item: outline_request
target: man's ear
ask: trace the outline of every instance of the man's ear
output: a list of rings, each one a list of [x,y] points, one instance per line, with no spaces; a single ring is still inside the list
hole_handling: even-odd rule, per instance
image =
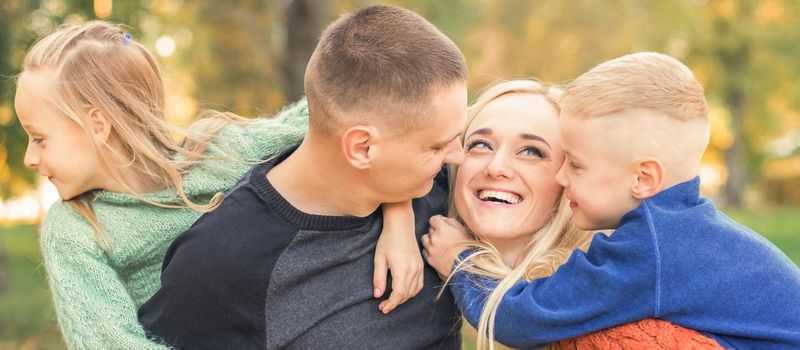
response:
[[[369,169],[372,165],[376,152],[374,147],[381,138],[380,132],[373,126],[365,126],[362,125],[349,128],[343,134],[341,139],[343,152],[348,162],[357,169]]]
[[[90,127],[94,135],[104,142],[107,141],[111,131],[111,124],[109,119],[97,108],[93,107],[88,110],[89,118],[91,123]]]
[[[665,169],[663,165],[658,159],[651,157],[643,157],[636,160],[634,165],[636,172],[632,188],[632,194],[634,198],[641,200],[649,198],[661,191],[664,185],[665,179]]]

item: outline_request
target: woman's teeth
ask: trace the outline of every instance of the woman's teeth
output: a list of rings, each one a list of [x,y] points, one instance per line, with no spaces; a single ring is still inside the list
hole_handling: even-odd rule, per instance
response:
[[[479,199],[483,201],[487,201],[503,203],[508,204],[516,204],[522,201],[522,199],[520,196],[513,193],[497,191],[489,190],[479,190],[478,195]]]

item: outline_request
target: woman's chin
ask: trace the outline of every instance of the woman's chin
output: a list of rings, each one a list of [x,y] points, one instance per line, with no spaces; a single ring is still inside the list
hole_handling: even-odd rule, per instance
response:
[[[517,239],[520,235],[514,233],[518,232],[518,227],[512,227],[506,223],[496,223],[494,224],[483,222],[475,228],[470,227],[472,232],[483,240],[487,241],[493,244],[510,240]]]

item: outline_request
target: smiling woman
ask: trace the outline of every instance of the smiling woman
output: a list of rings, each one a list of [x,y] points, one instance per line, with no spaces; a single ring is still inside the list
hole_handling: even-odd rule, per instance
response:
[[[558,124],[560,90],[529,80],[517,80],[500,83],[486,90],[468,110],[468,123],[464,134],[465,158],[461,166],[455,168],[456,178],[451,184],[452,203],[450,216],[455,217],[466,225],[476,240],[476,251],[469,257],[470,264],[460,266],[467,271],[499,280],[483,310],[475,310],[480,316],[477,342],[480,349],[493,341],[494,320],[493,316],[501,298],[512,285],[522,279],[530,280],[552,274],[575,248],[586,249],[592,234],[578,230],[572,223],[567,201],[563,200],[562,187],[555,182],[554,178],[564,160]]]
[[[499,96],[477,113],[467,129],[465,141],[466,157],[459,169],[454,194],[456,208],[467,225],[477,235],[494,246],[504,258],[504,262],[509,266],[517,265],[530,235],[545,225],[550,220],[559,200],[562,188],[553,179],[564,159],[557,122],[558,111],[544,95],[522,92],[512,92]]]

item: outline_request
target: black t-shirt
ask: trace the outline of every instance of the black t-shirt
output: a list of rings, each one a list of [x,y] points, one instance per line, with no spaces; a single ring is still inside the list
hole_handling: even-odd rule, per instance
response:
[[[255,167],[227,196],[219,208],[202,216],[193,226],[174,241],[167,252],[162,270],[161,289],[139,309],[139,319],[149,335],[179,349],[276,349],[280,348],[315,349],[384,349],[460,348],[460,318],[451,295],[447,290],[437,301],[436,296],[442,284],[432,267],[425,266],[424,288],[419,294],[387,315],[378,310],[379,300],[372,296],[374,250],[383,225],[381,209],[364,218],[305,214],[292,206],[267,181],[266,172],[293,153],[294,147]],[[445,169],[436,178],[432,191],[425,197],[413,200],[417,238],[428,231],[428,219],[433,215],[446,213],[448,195]],[[389,297],[389,287],[383,299]]]

